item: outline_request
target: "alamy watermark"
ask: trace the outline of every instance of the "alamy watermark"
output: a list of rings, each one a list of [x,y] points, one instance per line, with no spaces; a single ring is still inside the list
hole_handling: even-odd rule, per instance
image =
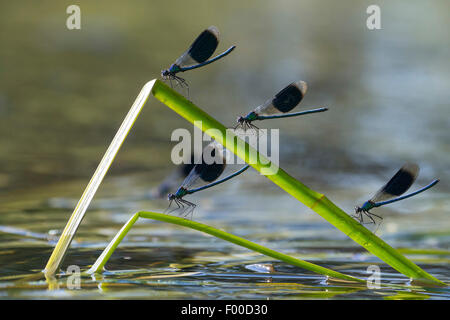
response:
[[[66,10],[66,13],[70,15],[66,18],[66,25],[67,29],[72,30],[77,29],[81,29],[81,10],[79,6],[77,5],[69,5]]]
[[[377,30],[381,29],[381,10],[379,6],[377,5],[371,5],[367,7],[366,12],[366,13],[370,15],[368,16],[366,21],[366,25],[369,30]]]
[[[77,265],[70,265],[67,269],[66,273],[69,275],[66,282],[67,289],[72,290],[77,290],[81,289],[81,274],[80,267]]]

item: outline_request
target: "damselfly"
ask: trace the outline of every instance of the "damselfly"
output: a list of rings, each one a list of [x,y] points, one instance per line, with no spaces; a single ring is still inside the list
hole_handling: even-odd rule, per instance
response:
[[[217,47],[219,42],[219,31],[215,26],[211,26],[202,32],[185,52],[167,69],[161,71],[161,75],[164,80],[169,80],[172,86],[172,80],[175,80],[182,87],[188,87],[186,80],[176,75],[177,73],[192,70],[207,65],[220,59],[229,54],[236,46],[232,46],[224,52],[213,58],[209,59],[213,54]]]
[[[367,201],[361,206],[355,207],[356,218],[362,223],[364,223],[363,214],[370,218],[371,222],[375,224],[374,216],[382,220],[380,216],[370,212],[371,209],[395,202],[414,196],[432,187],[438,183],[440,179],[436,179],[426,186],[412,193],[399,197],[409,189],[416,179],[419,172],[419,168],[416,164],[410,163],[406,163],[371,199]]]
[[[212,151],[208,150],[213,158],[218,150],[216,149],[213,142],[205,148],[201,163],[195,165],[176,192],[168,194],[169,207],[166,210],[167,213],[173,202],[178,206],[169,212],[170,213],[176,210],[181,210],[180,215],[187,216],[192,213],[196,206],[195,204],[184,199],[183,197],[209,188],[229,180],[245,171],[250,167],[248,165],[222,179],[215,181],[224,172],[226,165],[225,160],[220,154],[221,161],[216,161],[208,164],[204,157],[205,151],[212,146],[214,148]],[[205,182],[209,182],[209,184],[201,187],[190,189],[191,186],[200,179]]]
[[[149,197],[152,199],[156,199],[166,197],[168,192],[179,185],[179,183],[183,181],[189,174],[195,165],[194,161],[196,156],[192,152],[189,163],[182,163],[177,166],[159,185],[150,191]]]
[[[298,116],[314,113],[327,111],[329,108],[324,107],[293,113],[287,113],[297,106],[301,101],[306,93],[307,89],[307,84],[303,81],[298,81],[290,84],[278,93],[271,99],[268,100],[263,104],[259,106],[245,116],[240,116],[237,120],[238,123],[235,128],[240,126],[244,129],[253,128],[257,129],[257,127],[252,124],[253,121],[258,120],[274,119]]]

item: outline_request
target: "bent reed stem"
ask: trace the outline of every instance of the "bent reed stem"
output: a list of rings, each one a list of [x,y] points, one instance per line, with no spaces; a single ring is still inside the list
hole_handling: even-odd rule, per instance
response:
[[[94,264],[86,273],[90,274],[102,272],[106,263],[114,251],[129,231],[134,224],[139,218],[152,219],[166,222],[190,228],[213,236],[271,257],[313,272],[333,278],[355,282],[364,283],[365,281],[312,263],[292,257],[265,247],[229,233],[223,231],[204,224],[182,218],[159,213],[142,211],[133,215],[117,234],[107,247],[102,253]]]

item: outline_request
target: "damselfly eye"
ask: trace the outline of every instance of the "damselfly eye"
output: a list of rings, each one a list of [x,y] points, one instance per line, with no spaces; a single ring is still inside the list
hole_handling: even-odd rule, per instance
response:
[[[211,25],[209,28],[205,30],[199,35],[188,49],[167,69],[162,71],[161,74],[164,80],[171,80],[176,79],[180,81],[181,86],[187,87],[187,84],[185,80],[180,78],[175,78],[175,75],[180,72],[184,72],[198,68],[207,65],[224,57],[234,50],[235,46],[231,46],[229,49],[213,58],[210,59],[219,44],[219,32],[217,28]]]

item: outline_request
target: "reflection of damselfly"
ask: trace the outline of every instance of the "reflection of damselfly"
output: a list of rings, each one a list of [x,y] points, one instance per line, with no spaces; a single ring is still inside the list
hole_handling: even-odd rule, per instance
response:
[[[206,65],[216,61],[229,54],[235,47],[234,45],[219,55],[209,60],[208,60],[217,48],[219,41],[219,31],[215,26],[211,26],[202,32],[191,45],[188,50],[185,51],[168,69],[162,70],[161,75],[164,80],[169,80],[172,87],[172,80],[174,80],[182,87],[189,89],[189,87],[186,80],[176,75],[177,73],[192,70]]]
[[[426,186],[414,192],[400,197],[394,198],[401,195],[408,190],[417,178],[419,171],[419,167],[415,164],[411,163],[407,163],[381,188],[379,190],[371,199],[367,201],[361,206],[356,207],[355,210],[356,216],[353,216],[358,219],[360,223],[364,223],[363,214],[364,214],[371,219],[371,223],[375,223],[374,216],[382,220],[382,217],[370,212],[371,209],[395,202],[414,196],[432,187],[438,183],[440,179],[436,179]]]
[[[166,209],[166,213],[174,202],[178,206],[167,213],[169,213],[177,210],[181,210],[179,214],[185,217],[192,213],[196,206],[195,204],[184,199],[183,198],[184,196],[198,192],[209,188],[224,182],[242,173],[250,167],[248,165],[220,180],[216,181],[225,169],[226,163],[222,153],[218,151],[217,145],[213,142],[206,147],[203,151],[201,163],[195,165],[176,192],[168,194],[169,207]],[[201,187],[189,189],[198,179],[210,183]],[[211,161],[205,161],[205,155],[207,154],[211,155],[213,162],[207,163]]]
[[[250,128],[259,129],[251,123],[257,120],[275,119],[298,116],[314,113],[327,111],[329,108],[322,107],[315,109],[292,113],[287,113],[297,106],[301,101],[306,93],[307,89],[307,84],[303,81],[298,81],[290,84],[278,93],[272,98],[268,100],[263,104],[257,107],[245,116],[242,116],[237,119],[238,123],[235,128],[241,127],[245,130]]]

